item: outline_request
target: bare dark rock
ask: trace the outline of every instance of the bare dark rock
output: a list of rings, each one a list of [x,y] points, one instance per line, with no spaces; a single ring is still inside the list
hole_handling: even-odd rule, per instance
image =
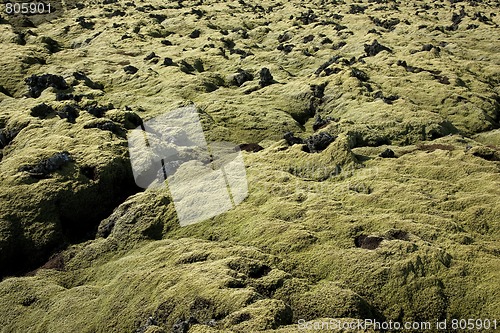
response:
[[[367,74],[363,71],[355,68],[352,68],[351,71],[351,77],[355,77],[356,78],[360,81],[365,82],[369,80],[369,78]]]
[[[224,45],[225,48],[229,49],[233,49],[235,46],[236,45],[232,39],[226,38],[221,38],[220,40]]]
[[[20,131],[22,129],[11,129],[1,128],[0,131],[0,149],[2,149],[11,143]]]
[[[197,16],[197,19],[199,19],[203,17],[206,13],[204,10],[201,10],[196,8],[192,8],[191,12],[190,13]]]
[[[83,96],[81,95],[76,95],[69,93],[57,92],[56,95],[56,101],[60,101],[73,100],[77,102],[79,102],[82,100]]]
[[[371,16],[369,17],[374,24],[380,27],[382,27],[390,31],[394,30],[396,26],[400,23],[400,20],[397,18],[393,18],[385,20],[382,20],[376,17],[373,17]]]
[[[153,19],[159,24],[161,24],[167,17],[166,15],[160,14],[152,13],[148,15],[150,16],[149,17]]]
[[[373,236],[361,235],[355,238],[354,242],[356,247],[362,248],[364,249],[373,250],[379,247],[380,244],[383,240],[383,238],[377,236]]]
[[[383,151],[383,152],[379,154],[379,157],[386,158],[396,158],[394,151],[388,148]]]
[[[107,111],[108,111],[115,108],[114,107],[112,104],[108,104],[107,106],[100,106],[96,103],[94,103],[85,107],[84,106],[85,112],[86,111],[96,117],[99,118],[103,117]]]
[[[120,10],[115,10],[110,13],[106,14],[105,13],[105,17],[109,18],[116,17],[122,17],[126,15],[126,13],[124,11]]]
[[[312,24],[310,23],[316,22],[317,18],[317,15],[313,12],[314,11],[310,9],[306,12],[303,12],[298,19],[305,25]]]
[[[369,44],[365,44],[364,46],[364,50],[367,56],[374,56],[383,51],[388,51],[386,52],[392,53],[392,50],[389,48],[381,44],[376,40],[374,40],[371,45]]]
[[[143,333],[147,332],[149,327],[153,326],[157,326],[158,324],[156,320],[152,317],[148,317],[145,324],[140,327],[136,330],[135,329],[135,333]]]
[[[54,110],[51,106],[44,103],[43,103],[36,106],[31,109],[30,115],[36,117],[43,119],[45,118],[50,114],[54,112]]]
[[[57,41],[49,37],[42,37],[41,40],[47,50],[51,53],[55,53],[60,51],[61,49],[61,47]]]
[[[320,43],[323,45],[326,44],[331,44],[333,42],[330,38],[326,37],[327,38],[322,39]]]
[[[286,54],[290,53],[293,50],[294,46],[293,44],[284,44],[286,45],[281,44],[279,45],[278,45],[277,49],[284,52]]]
[[[340,73],[342,70],[339,68],[327,68],[324,70],[325,76],[331,76],[329,75]]]
[[[151,52],[151,53],[147,55],[144,59],[146,61],[147,61],[154,59],[159,57],[154,53],[156,52]]]
[[[101,121],[92,121],[84,125],[85,130],[86,129],[95,128],[106,131],[112,132],[116,134],[121,135],[121,129],[119,125],[110,120],[103,120]]]
[[[238,69],[238,73],[233,76],[232,79],[232,84],[237,86],[241,86],[242,85],[246,82],[248,81],[252,81],[254,78],[252,74],[242,69]]]
[[[284,43],[292,39],[293,35],[291,33],[287,32],[284,33],[278,36],[278,42],[280,43]]]
[[[337,43],[333,45],[332,44],[332,49],[334,50],[338,50],[345,46],[346,45],[348,44],[344,41],[340,41],[342,42]]]
[[[73,75],[75,78],[75,79],[79,81],[83,81],[86,86],[92,89],[100,90],[104,89],[104,85],[100,83],[96,82],[95,82],[92,80],[85,74],[81,72],[74,72]]]
[[[314,131],[316,131],[324,127],[330,123],[330,118],[324,119],[323,120],[319,114],[315,119],[315,120],[312,127]]]
[[[65,105],[62,109],[62,110],[56,112],[56,113],[59,117],[63,119],[67,119],[68,122],[73,123],[75,122],[79,115],[79,113],[76,107],[71,105]]]
[[[450,31],[454,31],[458,30],[459,25],[466,16],[466,13],[463,7],[457,15],[457,13],[453,13],[451,21],[452,21],[452,24],[450,26],[446,27],[446,30]]]
[[[138,72],[138,68],[135,67],[131,65],[128,65],[123,68],[123,69],[125,72],[125,73],[133,75],[134,74]]]
[[[435,47],[431,44],[425,44],[424,46],[423,44],[421,51],[427,51],[427,52],[432,50]]]
[[[364,6],[356,5],[351,5],[350,7],[349,14],[363,14],[368,7]]]
[[[473,156],[474,156],[490,161],[500,161],[500,148],[499,148],[495,146],[482,146],[478,147],[475,147],[470,150]]]
[[[246,144],[240,144],[239,147],[242,150],[249,152],[256,152],[260,151],[264,149],[263,147],[255,143],[250,143]]]
[[[172,59],[168,57],[166,57],[166,59],[165,57],[162,65],[165,66],[175,66],[175,65]]]
[[[490,18],[486,16],[483,13],[479,12],[475,12],[473,18],[471,19],[476,20],[476,18],[479,22],[487,24],[493,24],[493,22]],[[495,16],[493,12],[492,14],[489,15],[493,15],[491,17]]]
[[[12,95],[4,86],[0,85],[0,93],[1,93],[7,96],[12,97]]]
[[[275,83],[275,82],[271,73],[269,69],[264,67],[264,68],[261,69],[259,74],[260,78],[259,85],[262,87],[264,87],[272,84]]]
[[[306,145],[305,150],[306,151],[311,153],[315,153],[320,152],[327,148],[336,138],[328,133],[324,132],[320,132],[322,133],[315,134],[305,140]]]
[[[450,83],[450,81],[448,77],[446,76],[438,75],[433,76],[435,77],[438,82],[442,84],[449,85]]]
[[[192,74],[195,70],[195,68],[190,64],[186,61],[185,60],[181,60],[179,64],[179,67],[181,71],[187,74]]]
[[[398,60],[396,65],[404,67],[407,72],[416,73],[425,72],[423,71],[430,73],[438,82],[442,84],[449,85],[450,81],[448,77],[443,75],[440,75],[441,71],[439,70],[429,70],[418,67],[411,66],[406,63],[406,61],[404,61]]]
[[[283,138],[285,139],[288,145],[302,144],[304,143],[303,139],[300,138],[295,136],[293,132],[288,132],[286,133],[285,133]]]
[[[303,43],[308,43],[314,40],[314,35],[307,35],[309,36],[305,36],[303,39]]]
[[[192,31],[189,35],[189,37],[194,39],[199,37],[201,35],[201,31],[198,29],[196,29]]]
[[[85,29],[89,29],[91,30],[94,28],[95,24],[94,22],[87,21],[85,17],[81,16],[77,18],[76,21],[81,27]]]
[[[230,49],[230,54],[238,54],[242,57],[240,58],[243,59],[251,55],[253,55],[253,53],[249,51],[246,51],[241,49],[233,48],[234,49]]]
[[[313,96],[320,99],[324,97],[324,92],[328,82],[324,82],[324,83],[317,85],[311,85],[311,89],[313,93]]]
[[[62,151],[64,152],[57,153],[50,157],[41,161],[34,165],[25,165],[19,168],[18,172],[28,172],[30,176],[40,179],[47,178],[52,173],[60,169],[65,165],[73,161],[73,159],[67,151]]]
[[[66,82],[62,76],[55,75],[51,74],[45,74],[41,75],[33,75],[25,79],[26,84],[28,85],[28,97],[38,98],[44,90],[50,87],[60,90],[65,90],[69,88],[68,84]]]
[[[334,56],[320,66],[315,72],[316,75],[319,75],[324,71],[331,65],[338,62],[342,57],[337,55],[338,56]]]
[[[396,95],[392,95],[386,96],[383,95],[382,91],[379,91],[374,94],[374,98],[378,98],[383,100],[384,103],[389,104],[394,104],[392,103],[400,98],[400,97]]]

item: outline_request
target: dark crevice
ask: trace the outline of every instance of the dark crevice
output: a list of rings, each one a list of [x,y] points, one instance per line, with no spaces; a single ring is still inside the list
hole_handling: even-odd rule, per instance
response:
[[[1,258],[0,277],[13,276],[32,275],[40,268],[50,268],[57,264],[55,256],[73,244],[95,239],[100,222],[107,217],[130,196],[143,190],[135,185],[129,160],[123,160],[120,165],[115,165],[107,169],[99,170],[98,167],[86,165],[79,166],[72,160],[62,166],[63,170],[53,170],[42,178],[53,178],[57,172],[66,172],[72,168],[75,173],[78,169],[78,177],[80,188],[85,187],[77,190],[70,188],[66,191],[62,190],[51,199],[40,206],[39,216],[46,225],[53,224],[54,235],[44,244],[36,244],[35,240],[26,238],[21,226],[25,223],[21,217],[11,215],[3,218],[9,222],[12,244],[8,244]],[[29,176],[35,181],[41,181],[36,172],[35,176]]]

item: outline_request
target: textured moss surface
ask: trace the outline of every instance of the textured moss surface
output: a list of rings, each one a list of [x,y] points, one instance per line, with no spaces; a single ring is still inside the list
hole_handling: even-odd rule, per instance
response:
[[[87,2],[82,9],[70,9],[54,20],[34,27],[14,28],[0,18],[0,276],[0,332],[299,332],[297,320],[322,321],[371,318],[383,321],[431,321],[458,318],[500,318],[500,264],[498,242],[500,238],[500,74],[499,6],[496,1],[410,1],[228,1],[135,2],[121,1]],[[261,151],[244,153],[250,196],[236,208],[204,222],[180,228],[168,188],[140,191],[133,182],[126,138],[127,131],[158,115],[195,103],[208,140],[261,145]],[[289,145],[282,137],[288,131],[305,140],[316,134],[336,139],[320,152],[309,153],[303,144]],[[67,85],[64,89],[55,80],[39,92],[24,79],[45,74],[59,75]],[[263,68],[268,68],[273,78],[260,76]]]

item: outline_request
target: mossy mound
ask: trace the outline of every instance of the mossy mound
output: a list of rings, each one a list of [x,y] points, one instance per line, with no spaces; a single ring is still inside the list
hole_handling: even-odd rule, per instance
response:
[[[97,226],[102,219],[109,215],[118,202],[136,190],[131,174],[125,139],[108,130],[86,126],[91,122],[98,120],[102,122],[104,118],[97,119],[85,111],[81,111],[74,124],[53,111],[44,119],[30,115],[29,107],[39,105],[37,101],[28,100],[24,110],[17,112],[9,110],[5,115],[4,131],[12,137],[4,148],[0,169],[1,175],[0,214],[3,221],[5,237],[0,254],[2,275],[15,273],[28,269],[33,269],[42,264],[55,250],[60,250],[68,243],[93,238]],[[63,102],[51,101],[56,108]],[[122,126],[116,122],[116,128]],[[6,106],[13,107],[11,103]]]

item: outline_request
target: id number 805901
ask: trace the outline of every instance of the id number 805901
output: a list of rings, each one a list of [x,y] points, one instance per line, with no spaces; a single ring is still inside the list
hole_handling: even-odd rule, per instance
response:
[[[16,15],[20,14],[25,15],[33,15],[50,14],[53,9],[50,3],[38,2],[8,2],[3,4],[6,6],[4,12],[8,15]]]

